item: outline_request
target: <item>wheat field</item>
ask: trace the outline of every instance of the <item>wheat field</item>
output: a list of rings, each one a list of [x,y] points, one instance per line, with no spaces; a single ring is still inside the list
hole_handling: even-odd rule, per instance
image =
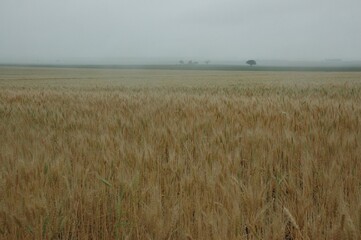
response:
[[[0,239],[285,239],[361,239],[361,73],[313,72],[250,72],[82,69],[0,67]]]

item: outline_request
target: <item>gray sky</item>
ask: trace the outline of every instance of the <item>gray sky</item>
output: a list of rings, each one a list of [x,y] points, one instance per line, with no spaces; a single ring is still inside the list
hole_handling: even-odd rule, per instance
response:
[[[361,0],[203,0],[64,0],[0,0],[0,62],[7,62],[82,58],[86,59],[131,58],[227,59],[231,60],[252,58],[261,59],[317,60],[336,58],[351,60],[361,60]]]

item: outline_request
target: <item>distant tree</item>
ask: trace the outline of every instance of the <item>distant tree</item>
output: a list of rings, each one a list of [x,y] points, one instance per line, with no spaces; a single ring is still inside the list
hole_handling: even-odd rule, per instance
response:
[[[181,60],[180,59],[179,64],[184,64],[184,62],[185,61]]]
[[[189,59],[188,64],[192,65],[190,64],[193,64],[193,62],[194,61],[190,60]]]
[[[197,65],[199,63],[196,61],[192,63],[195,65]]]
[[[248,60],[246,63],[251,66],[256,65],[256,61],[254,60]]]
[[[207,66],[210,62],[210,60],[206,60],[205,63]]]

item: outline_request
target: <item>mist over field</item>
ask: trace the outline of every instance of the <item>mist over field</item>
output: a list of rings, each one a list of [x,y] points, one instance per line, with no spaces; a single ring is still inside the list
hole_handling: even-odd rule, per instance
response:
[[[41,0],[25,1],[1,0],[0,5],[0,63],[48,63],[71,64],[87,63],[104,64],[144,64],[173,63],[181,59],[187,61],[191,59],[199,61],[210,60],[214,63],[244,64],[244,60],[253,58],[262,61],[266,64],[272,60],[270,64],[288,65],[284,60],[291,60],[291,64],[307,61],[342,60],[347,63],[361,60],[361,33],[358,28],[361,24],[359,12],[361,2],[357,0],[340,0],[326,1],[322,0],[290,1],[285,0],[265,1],[212,0],[206,1],[167,1],[157,0],[151,1],[79,0],[51,1]]]
[[[165,239],[194,240],[228,239],[311,240],[317,239],[344,240],[361,239],[361,30],[361,0],[195,0],[134,0],[0,0],[0,239]]]

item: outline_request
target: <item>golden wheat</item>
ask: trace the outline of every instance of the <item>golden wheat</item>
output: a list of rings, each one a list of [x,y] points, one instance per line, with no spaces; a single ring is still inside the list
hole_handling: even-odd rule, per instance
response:
[[[0,239],[333,239],[361,239],[361,73],[242,72],[162,71],[73,69],[0,68]]]

